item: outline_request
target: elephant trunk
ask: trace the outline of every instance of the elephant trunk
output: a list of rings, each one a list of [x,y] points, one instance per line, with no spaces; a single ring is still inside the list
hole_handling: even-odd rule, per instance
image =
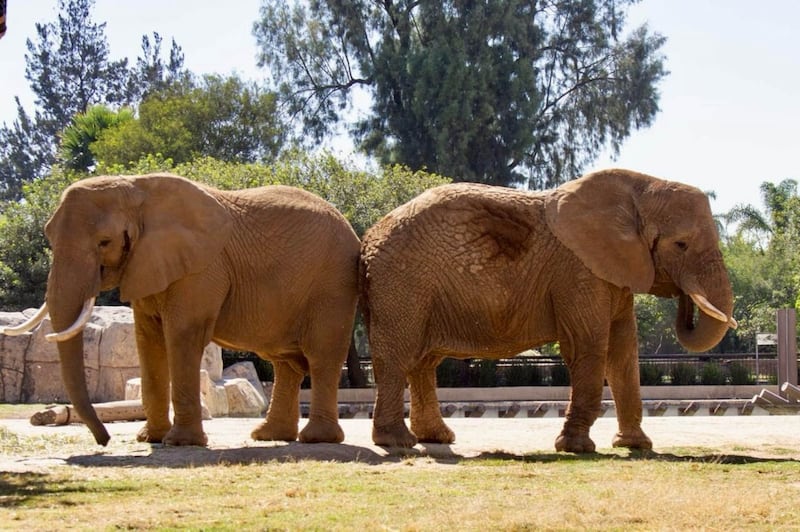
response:
[[[93,299],[99,289],[99,267],[95,266],[88,255],[71,256],[67,258],[60,257],[56,251],[48,281],[47,302],[53,328],[57,332],[68,330],[78,321],[87,301]],[[66,336],[54,335],[58,348],[63,382],[71,403],[78,414],[93,434],[98,444],[105,446],[111,437],[97,415],[91,403],[86,382],[82,330]],[[65,264],[70,266],[68,272],[59,266]]]
[[[71,402],[75,410],[90,430],[98,444],[106,446],[111,437],[97,415],[90,400],[86,383],[83,350],[83,336],[80,334],[67,340],[58,342],[62,378]]]
[[[713,275],[705,275],[700,278],[714,280],[713,284],[708,284],[702,287],[694,282],[684,283],[683,292],[679,297],[679,302],[676,320],[676,333],[679,341],[688,351],[699,352],[708,351],[720,342],[729,328],[736,328],[736,321],[732,318],[733,302],[733,296],[728,277],[724,267],[716,266]],[[696,313],[696,306],[700,308]]]

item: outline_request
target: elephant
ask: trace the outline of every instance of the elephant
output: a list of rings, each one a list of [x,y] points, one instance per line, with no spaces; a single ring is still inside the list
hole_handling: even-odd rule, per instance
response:
[[[455,435],[442,418],[436,393],[436,368],[443,358],[503,358],[557,340],[572,382],[564,426],[554,443],[557,451],[580,453],[596,451],[588,432],[601,411],[604,381],[608,382],[617,408],[618,428],[612,443],[618,447],[652,449],[652,442],[641,428],[642,412],[633,293],[647,293],[679,299],[675,324],[678,340],[690,351],[706,351],[718,343],[729,328],[735,328],[732,291],[707,197],[697,188],[622,169],[609,169],[591,173],[552,190],[534,192],[470,183],[447,184],[427,191],[387,214],[366,232],[362,240],[360,267],[361,292],[376,385],[372,438],[377,445],[411,447],[418,442],[453,443]],[[403,393],[407,383],[410,390],[410,432],[404,421]]]
[[[45,303],[33,319],[5,333],[17,334],[34,328],[49,311],[54,332],[46,338],[57,342],[62,375],[69,398],[99,444],[106,445],[110,437],[90,404],[84,373],[82,328],[89,319],[97,293],[118,287],[120,299],[131,304],[142,379],[142,399],[147,421],[137,436],[139,441],[179,445],[207,445],[201,417],[200,368],[203,349],[212,340],[225,348],[254,352],[273,363],[275,382],[266,418],[250,435],[256,440],[297,440],[299,420],[299,389],[306,373],[310,375],[312,387],[309,421],[299,434],[300,442],[341,442],[345,438],[338,421],[337,394],[341,371],[348,351],[358,299],[358,262],[360,241],[344,216],[325,200],[298,188],[280,185],[225,192],[168,173],[139,176],[100,176],[79,180],[68,187],[44,230],[52,249],[52,264],[48,279]],[[169,417],[170,399],[174,410],[173,421]]]

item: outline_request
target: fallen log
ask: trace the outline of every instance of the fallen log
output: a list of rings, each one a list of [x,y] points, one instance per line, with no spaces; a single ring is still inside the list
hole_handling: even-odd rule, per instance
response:
[[[101,422],[128,421],[146,420],[146,416],[141,400],[127,400],[93,404],[94,408]],[[52,425],[67,425],[73,423],[83,423],[78,414],[71,405],[52,405],[41,411],[35,413],[31,416],[30,423],[35,426]]]

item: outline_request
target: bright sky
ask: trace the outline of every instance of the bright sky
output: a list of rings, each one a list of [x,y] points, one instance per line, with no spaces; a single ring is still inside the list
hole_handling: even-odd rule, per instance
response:
[[[715,212],[725,212],[738,203],[750,203],[762,208],[759,186],[764,181],[778,182],[786,178],[800,179],[794,154],[800,138],[800,35],[797,31],[800,14],[800,1],[776,0],[759,4],[744,0],[644,0],[630,10],[629,28],[647,22],[651,28],[669,38],[664,50],[670,74],[661,85],[661,110],[651,128],[635,132],[624,145],[616,162],[604,157],[595,167],[620,166],[693,185],[717,195],[711,206]],[[96,0],[93,20],[106,23],[112,59],[127,57],[133,60],[140,54],[141,35],[158,31],[164,38],[167,51],[172,37],[184,50],[187,68],[196,73],[237,73],[245,79],[261,80],[266,76],[255,65],[256,46],[251,30],[261,0],[238,0],[221,3],[206,0],[142,1]],[[29,113],[33,111],[33,100],[24,76],[25,39],[35,39],[34,22],[55,21],[57,0],[8,0],[7,34],[0,42],[0,120],[9,124],[17,116],[13,97],[18,95]]]

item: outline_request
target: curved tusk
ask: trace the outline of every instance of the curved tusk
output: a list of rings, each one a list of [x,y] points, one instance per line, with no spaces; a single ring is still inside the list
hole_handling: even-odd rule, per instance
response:
[[[704,312],[708,315],[720,321],[728,324],[732,328],[737,328],[738,324],[734,318],[728,316],[713,305],[702,295],[695,293],[688,294],[695,304]]]
[[[23,334],[30,331],[40,324],[48,313],[47,303],[45,302],[37,311],[35,314],[24,322],[18,325],[4,328],[0,331],[4,334],[11,336],[15,336]]]
[[[87,299],[80,314],[74,323],[64,331],[51,333],[45,336],[46,340],[50,342],[59,342],[68,340],[80,333],[88,322],[91,317],[96,297],[92,297]]]

